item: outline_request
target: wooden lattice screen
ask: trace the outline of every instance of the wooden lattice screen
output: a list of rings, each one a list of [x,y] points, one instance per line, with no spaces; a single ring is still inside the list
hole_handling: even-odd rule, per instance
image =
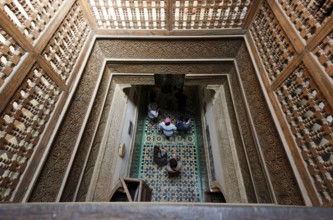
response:
[[[80,5],[74,1],[55,0],[51,1],[19,0],[0,1],[0,101],[0,201],[16,201],[14,192],[19,189],[24,190],[29,184],[29,178],[22,181],[28,171],[30,179],[36,169],[30,161],[38,161],[47,143],[64,102],[71,82],[69,80],[74,72],[73,68],[77,62],[88,36],[90,30],[84,17]]]
[[[298,172],[302,173],[301,178],[313,205],[333,206],[333,82],[332,58],[333,54],[333,18],[332,14],[333,2],[329,0],[280,1],[266,0],[261,6],[256,16],[247,39],[253,51],[257,51],[254,55],[263,81],[287,140],[292,158],[295,162]]]

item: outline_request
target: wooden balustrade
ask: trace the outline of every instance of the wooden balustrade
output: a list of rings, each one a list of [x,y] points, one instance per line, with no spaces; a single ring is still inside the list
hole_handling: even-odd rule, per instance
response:
[[[42,53],[47,61],[50,65],[56,74],[57,74],[66,82],[69,78],[78,57],[87,38],[88,34],[90,30],[81,10],[78,3],[75,3],[67,15]]]
[[[174,16],[173,27],[175,30],[192,29],[206,29],[229,28],[237,28],[242,27],[249,8],[253,1],[239,1],[241,0],[225,1],[221,0],[219,1],[174,1],[173,6],[173,14]]]
[[[145,1],[141,0],[137,1],[132,0],[128,1],[119,1],[113,0],[111,1],[98,1],[90,2],[90,10],[94,15],[98,28],[107,29],[166,29],[166,18],[167,4],[165,0]]]

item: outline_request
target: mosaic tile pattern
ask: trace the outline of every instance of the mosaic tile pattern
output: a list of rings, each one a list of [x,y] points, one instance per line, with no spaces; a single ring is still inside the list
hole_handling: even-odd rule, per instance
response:
[[[192,125],[186,136],[182,137],[177,133],[167,141],[162,132],[158,130],[158,123],[151,122],[146,115],[140,117],[142,121],[139,123],[144,126],[136,133],[136,137],[139,137],[141,141],[140,150],[137,143],[134,150],[134,155],[138,155],[139,159],[133,158],[131,168],[131,177],[142,178],[153,190],[152,201],[159,202],[203,202],[204,192],[207,188],[207,174],[206,162],[201,160],[205,158],[201,135],[197,133],[201,131],[200,115],[192,107],[196,101],[195,92],[191,92],[188,98],[186,111],[190,116],[192,120]],[[181,157],[182,165],[183,165],[179,175],[171,177],[166,170],[166,166],[160,167],[153,162],[153,147],[156,145],[168,149],[168,158],[170,159],[172,154],[176,154]],[[170,117],[175,125],[178,114],[172,107],[168,109],[161,109],[159,120],[160,122],[166,117]]]
[[[183,138],[176,133],[169,141],[164,136],[158,129],[158,123],[155,124],[151,123],[146,117],[141,156],[141,163],[139,176],[144,179],[153,190],[152,201],[200,202],[201,193],[198,166],[198,161],[195,132],[194,133],[195,122],[192,123],[192,126],[187,135]],[[166,148],[168,151],[168,158],[170,159],[172,154],[175,154],[181,157],[182,167],[180,174],[174,177],[169,177],[166,167],[160,167],[153,163],[153,148],[155,145]],[[172,122],[175,123],[175,115],[170,112],[163,111],[161,119],[165,118],[167,116],[172,118]]]

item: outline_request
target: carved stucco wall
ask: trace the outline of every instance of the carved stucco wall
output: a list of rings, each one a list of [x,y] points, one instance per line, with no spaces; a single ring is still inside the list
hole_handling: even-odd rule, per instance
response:
[[[29,199],[30,202],[53,202],[55,201],[60,188],[78,136],[80,129],[83,125],[84,118],[87,112],[88,107],[91,100],[94,88],[95,88],[99,73],[102,67],[103,58],[104,56],[98,44],[95,44],[89,60],[82,75],[78,86],[72,99],[62,123],[55,138],[48,156]]]
[[[69,202],[75,200],[75,192],[81,180],[81,174],[85,168],[85,163],[86,159],[91,151],[93,143],[98,136],[94,136],[98,132],[97,128],[101,129],[101,126],[105,123],[103,123],[101,115],[102,111],[107,109],[107,100],[104,99],[109,95],[110,91],[110,87],[112,75],[110,74],[108,69],[105,69],[98,90],[97,94],[95,98],[93,106],[81,140],[80,141],[79,149],[76,154],[73,163],[72,167],[68,176],[64,190],[61,197],[61,201],[65,202]],[[99,148],[99,144],[93,149]]]
[[[232,102],[226,102],[232,100],[226,98],[226,94],[225,89],[229,89],[225,81],[222,85],[210,86],[209,90],[204,89],[205,93],[206,110],[205,117],[207,125],[209,128],[210,140],[213,153],[211,156],[214,158],[216,182],[211,183],[220,188],[225,198],[228,203],[242,203],[247,202],[247,197],[242,177],[239,166],[232,128],[231,124],[237,127],[237,121],[230,121],[235,118],[229,116],[229,110],[227,106],[232,105]],[[213,97],[211,89],[214,89]]]
[[[114,80],[113,79],[107,93],[106,102],[105,100],[103,111],[99,122],[96,134],[94,138],[94,141],[92,145],[85,169],[83,175],[82,180],[79,186],[79,188],[75,202],[76,201],[82,202],[86,200],[87,195],[91,181],[93,176],[93,172],[95,168],[96,160],[97,160],[100,148],[104,134],[105,130],[107,127],[108,123],[107,123],[112,102],[115,88],[116,84]]]
[[[111,197],[112,183],[114,179],[113,175],[115,172],[116,164],[118,156],[118,147],[120,143],[119,137],[122,130],[123,120],[125,116],[126,108],[126,104],[127,98],[120,85],[116,85],[107,123],[107,127],[104,134],[104,139],[101,146],[95,169],[93,181],[91,186],[90,186],[87,198],[88,200],[99,201],[109,201]]]
[[[97,41],[78,87],[54,142],[44,167],[32,193],[30,201],[55,201],[57,194],[59,190],[80,129],[89,104],[92,98],[92,91],[94,90],[103,59],[119,58],[138,59],[176,59],[232,58],[236,57],[247,99],[250,104],[251,114],[255,119],[255,126],[262,149],[264,153],[267,165],[271,175],[279,204],[303,204],[296,182],[285,156],[281,142],[276,131],[268,109],[261,91],[248,53],[241,39],[220,38],[222,39],[210,39],[199,41],[185,39],[177,40],[136,40],[132,39],[128,40],[118,39],[107,40],[103,39]],[[182,73],[198,73],[198,70],[214,73],[219,73],[229,71],[232,90],[235,100],[236,111],[241,125],[241,132],[245,145],[245,150],[248,155],[258,198],[255,197],[250,175],[246,162],[244,149],[238,147],[237,152],[249,202],[271,203],[271,200],[258,155],[248,122],[237,80],[235,70],[225,66],[221,68],[211,63],[203,63],[204,68],[200,68],[198,63],[191,62],[191,65],[180,66],[168,65],[152,66],[151,71],[162,70],[176,73],[177,69]],[[98,154],[107,126],[119,123],[122,121],[106,121],[109,116],[116,111],[111,105],[113,92],[108,95],[99,126],[103,132],[97,131],[88,161],[78,193],[77,201],[84,201],[89,190],[88,197],[93,198],[92,189],[88,189],[91,178],[94,182],[99,178],[107,178],[92,174],[98,160]],[[135,70],[142,73],[147,73],[147,66],[137,65],[122,66],[114,69],[110,68],[111,72],[115,70],[121,72],[131,72]],[[108,148],[104,151],[109,159],[108,163],[100,165],[104,169],[110,169],[111,176],[114,159],[115,149]],[[81,170],[77,168],[74,161],[73,175],[78,177]],[[98,200],[106,197],[100,193],[93,197]],[[72,193],[65,190],[66,194],[64,198],[72,198]],[[112,138],[108,138],[107,144],[116,145]],[[93,138],[91,132],[87,130],[89,141]],[[83,156],[77,155],[78,160],[81,164]],[[70,178],[68,183],[75,185],[75,181]],[[104,185],[98,186],[101,193],[103,188],[108,186]],[[116,139],[118,135],[109,134]],[[131,81],[137,81],[134,77]],[[236,146],[241,146],[239,142]]]
[[[236,110],[240,125],[241,135],[243,139],[245,147],[245,152],[248,158],[249,162],[250,169],[252,173],[252,178],[248,173],[248,169],[246,165],[246,158],[244,154],[244,150],[240,147],[237,148],[239,160],[242,161],[240,165],[243,175],[247,175],[244,178],[244,183],[246,188],[253,188],[252,186],[251,177],[253,182],[257,196],[257,198],[253,197],[252,195],[248,195],[251,201],[256,201],[259,203],[271,203],[272,201],[267,183],[265,179],[265,175],[262,168],[257,150],[253,136],[251,130],[251,126],[247,114],[243,99],[242,92],[238,78],[236,70],[232,69],[230,73],[230,78],[231,90],[234,98]]]
[[[102,39],[98,40],[98,43],[102,49],[106,57],[110,58],[143,59],[189,59],[193,58],[197,59],[206,58],[234,58],[242,42],[242,38],[224,38],[216,39],[212,39],[190,39],[114,39],[110,40]]]
[[[108,67],[112,73],[148,73],[171,74],[197,74],[195,73],[204,74],[213,74],[211,73],[221,74],[225,73],[226,74],[230,73],[230,72],[233,67],[233,63],[230,61],[221,61],[217,62],[192,62],[174,63],[170,62],[158,63],[144,63],[146,64],[140,63],[134,64],[131,62],[124,62],[124,64],[108,64]]]
[[[244,148],[245,143],[246,145],[246,140],[244,140],[244,134],[248,134],[249,130],[245,130],[242,126],[241,122],[247,123],[241,120],[247,120],[246,115],[242,118],[238,115],[242,113],[237,107],[236,103],[238,103],[238,107],[241,107],[244,111],[244,105],[242,105],[242,100],[238,95],[238,98],[232,89],[232,86],[228,84],[231,83],[232,79],[236,79],[236,72],[231,71],[229,77],[229,83],[224,84],[225,89],[224,89],[226,101],[228,103],[227,107],[231,123],[231,127],[234,139],[235,146],[235,150],[237,154],[238,160],[238,165],[241,172],[242,177],[244,186],[246,190],[247,198],[249,203],[258,203],[260,198],[256,197],[254,186],[255,184],[251,178],[250,172],[250,168],[247,162],[246,154],[246,150]],[[239,96],[241,91],[237,91]],[[249,127],[246,128],[249,129]]]
[[[290,164],[287,158],[287,156],[270,113],[262,91],[247,49],[245,43],[242,43],[236,57],[237,62],[242,84],[244,88],[246,97],[257,135],[260,145],[260,149],[262,150],[267,168],[270,176],[278,204],[291,205],[305,205]]]

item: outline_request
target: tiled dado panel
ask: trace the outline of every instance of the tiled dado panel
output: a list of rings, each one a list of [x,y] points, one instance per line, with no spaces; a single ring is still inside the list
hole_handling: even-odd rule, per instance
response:
[[[43,135],[46,125],[57,103],[62,92],[58,86],[50,79],[38,65],[35,65],[26,77],[1,114],[0,121],[0,201],[8,201],[16,187],[20,177],[24,173],[26,166],[30,159],[39,141]]]
[[[246,97],[252,117],[254,125],[260,145],[261,150],[263,154],[265,163],[273,186],[273,188],[278,204],[289,205],[304,205],[304,202],[302,198],[301,193],[294,175],[283,145],[280,138],[274,122],[272,118],[264,97],[249,54],[244,43],[242,45],[236,57],[237,62],[242,84],[244,88]]]
[[[78,3],[75,3],[62,22],[50,41],[43,51],[42,54],[50,65],[56,74],[60,76],[62,80],[66,82],[70,77],[73,68],[87,38],[88,34],[90,30],[87,23],[80,6]]]
[[[39,37],[41,33],[49,23],[50,21],[58,11],[60,6],[63,4],[64,0],[51,0],[47,1],[29,0],[7,0],[2,2],[1,0],[0,7],[17,27],[24,36],[32,43]]]
[[[25,53],[25,52],[15,40],[10,36],[0,27],[0,89],[7,80],[11,75],[13,73],[14,69],[19,63],[20,62],[22,57]]]
[[[80,129],[82,126],[90,102],[92,98],[93,91],[95,88],[99,73],[102,66],[104,55],[97,45],[95,45],[90,56],[89,60],[83,73],[79,84],[76,90],[61,126],[54,140],[47,158],[42,170],[38,178],[35,186],[29,199],[32,202],[53,202],[55,201],[71,157],[72,152],[78,137]]]
[[[291,132],[297,145],[297,148],[302,157],[319,195],[320,195],[323,205],[328,206],[333,206],[333,160],[332,156],[333,148],[333,110],[329,105],[326,99],[323,95],[320,89],[303,64],[300,64],[293,72],[275,91],[283,112],[288,123]]]
[[[251,27],[250,32],[252,36],[255,43],[258,54],[260,57],[266,72],[268,79],[272,82],[276,79],[283,70],[285,70],[288,65],[293,58],[295,54],[295,50],[293,46],[272,11],[265,2],[261,6],[259,10]]]

